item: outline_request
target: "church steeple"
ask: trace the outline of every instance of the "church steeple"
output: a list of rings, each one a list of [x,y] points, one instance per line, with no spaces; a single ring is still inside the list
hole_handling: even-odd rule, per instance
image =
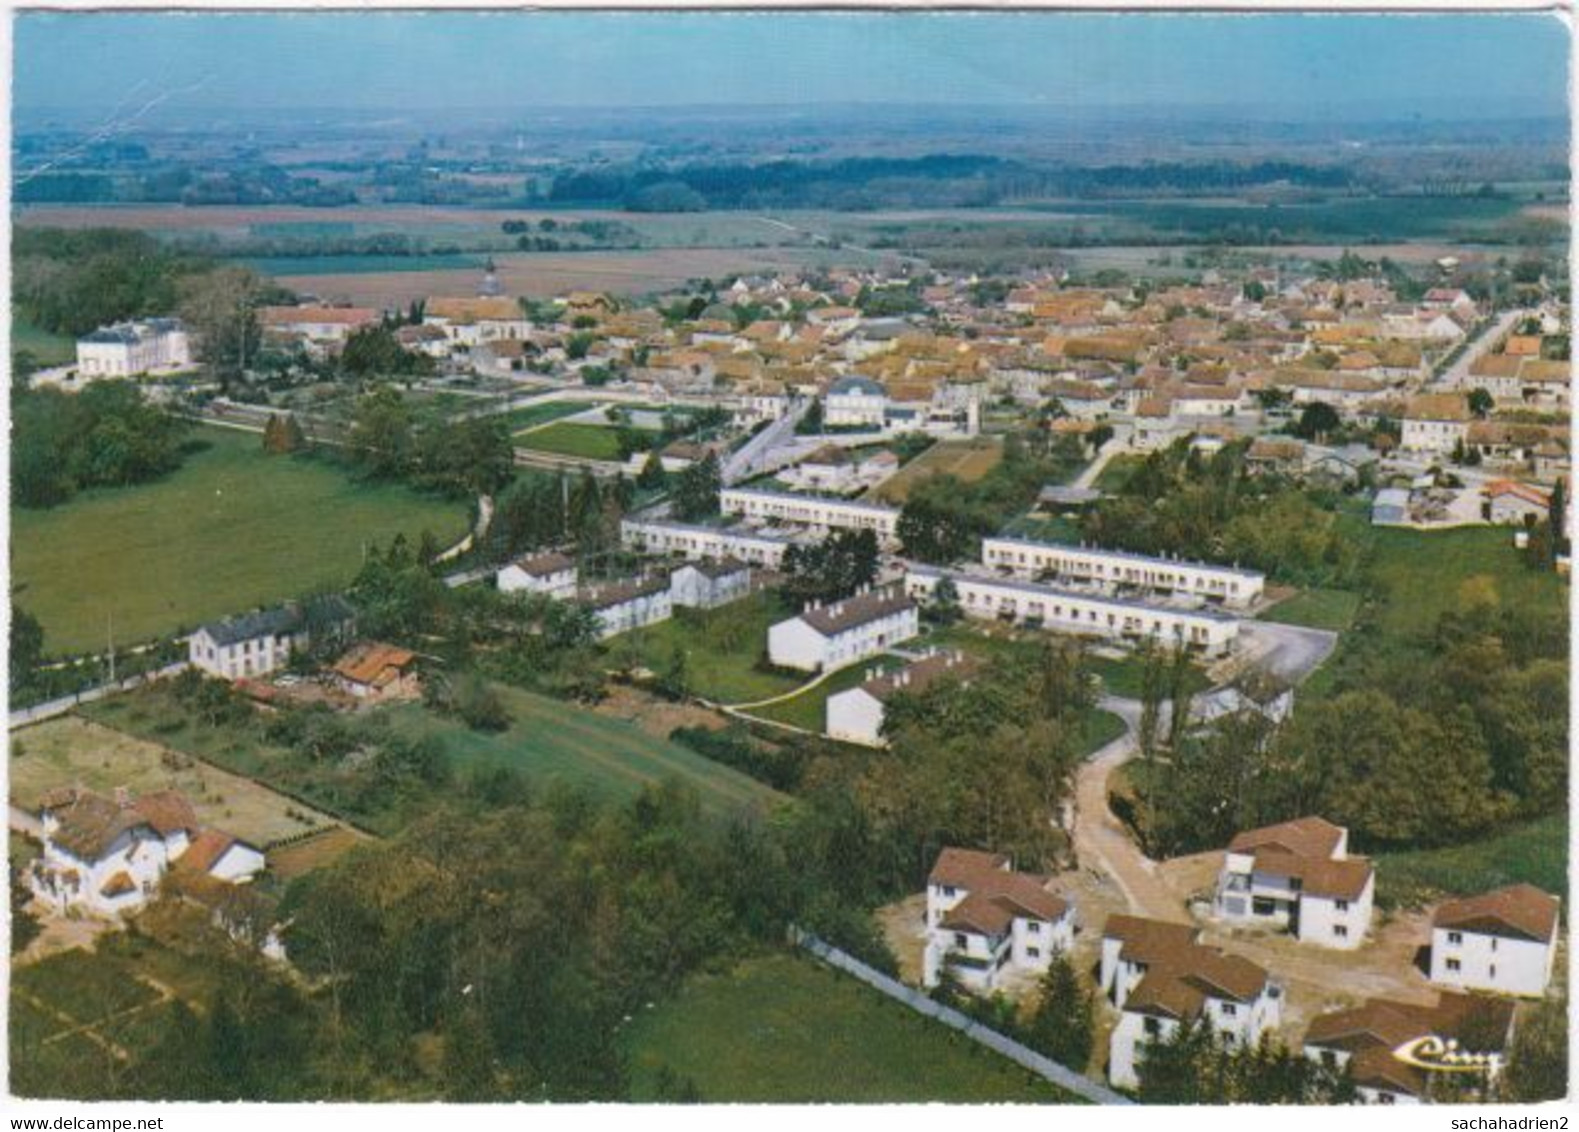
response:
[[[503,293],[503,288],[496,274],[496,268],[491,256],[485,262],[484,275],[478,287],[478,296],[483,297],[497,297]]]

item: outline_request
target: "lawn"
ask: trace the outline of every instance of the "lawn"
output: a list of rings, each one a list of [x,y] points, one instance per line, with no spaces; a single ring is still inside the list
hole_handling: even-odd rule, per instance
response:
[[[904,662],[901,658],[885,655],[868,659],[839,670],[815,686],[789,699],[752,711],[752,715],[765,719],[787,724],[817,733],[823,733],[826,723],[826,705],[828,698],[862,685],[876,671],[884,672],[903,666]]]
[[[593,402],[567,401],[553,401],[511,409],[500,416],[517,437],[522,431],[580,413],[595,407]]]
[[[76,357],[75,339],[47,331],[26,320],[13,308],[11,327],[11,351],[13,356],[23,351],[31,353],[37,365],[51,367],[74,362]]]
[[[413,542],[427,529],[444,543],[463,535],[469,520],[464,505],[423,496],[401,486],[358,484],[334,464],[305,457],[266,456],[256,435],[204,426],[193,435],[208,445],[174,473],[157,482],[121,489],[95,489],[49,511],[13,510],[12,569],[19,602],[43,623],[50,653],[73,653],[103,646],[112,627],[118,647],[324,587],[344,586],[355,572],[367,546],[404,533]]]
[[[498,733],[471,731],[458,722],[438,717],[416,703],[393,708],[387,713],[398,730],[438,737],[458,772],[503,767],[517,770],[534,782],[561,782],[621,801],[634,797],[642,788],[674,777],[697,791],[705,808],[718,814],[765,808],[782,799],[777,792],[749,777],[669,741],[651,736],[634,724],[514,688],[496,686],[512,719],[509,729]]]
[[[1568,891],[1567,862],[1568,826],[1565,814],[1556,814],[1516,824],[1485,838],[1457,846],[1380,853],[1376,856],[1378,901],[1390,905],[1416,906],[1440,895],[1470,895],[1517,882],[1526,882],[1552,893],[1563,895]]]
[[[523,435],[517,434],[515,439],[519,447],[583,459],[617,462],[621,460],[617,429],[601,425],[561,421]]]
[[[622,637],[613,647],[617,653],[630,649],[642,665],[662,673],[671,665],[676,647],[685,654],[687,683],[692,694],[719,703],[750,703],[789,693],[812,677],[764,668],[769,626],[793,615],[775,592],[760,589],[749,597],[712,611],[678,610],[673,618]]]
[[[1261,620],[1320,629],[1340,631],[1350,629],[1362,599],[1357,593],[1346,590],[1316,588],[1304,591],[1279,603],[1275,607],[1261,615]]]
[[[1105,691],[1111,695],[1131,699],[1141,698],[1145,664],[1139,657],[1131,656],[1119,659],[1092,656],[1087,659],[1087,667],[1102,679]],[[1191,695],[1207,690],[1211,682],[1200,668],[1192,664],[1185,682]]]
[[[13,733],[9,765],[11,802],[28,809],[34,808],[42,794],[54,787],[78,784],[107,795],[123,785],[136,795],[173,787],[182,792],[193,805],[199,819],[264,848],[273,841],[334,824],[327,815],[308,813],[308,808],[247,779],[194,760],[159,745],[85,719],[67,715]]]
[[[657,1100],[656,1079],[665,1068],[679,1080],[692,1082],[706,1103],[1067,1103],[1072,1099],[1054,1086],[932,1020],[809,958],[776,955],[745,960],[727,973],[700,975],[690,980],[674,999],[638,1016],[623,1039],[630,1056],[632,1100],[640,1102]]]
[[[1134,474],[1144,463],[1147,457],[1139,455],[1118,455],[1111,458],[1097,476],[1093,486],[1099,490],[1110,493],[1119,492]]]

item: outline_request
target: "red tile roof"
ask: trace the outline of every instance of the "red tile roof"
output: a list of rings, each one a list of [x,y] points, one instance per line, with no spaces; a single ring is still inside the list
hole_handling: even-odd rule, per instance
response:
[[[1558,920],[1559,899],[1529,884],[1517,884],[1475,896],[1445,902],[1439,906],[1433,919],[1433,927],[1468,931],[1480,934],[1547,942],[1554,938]]]

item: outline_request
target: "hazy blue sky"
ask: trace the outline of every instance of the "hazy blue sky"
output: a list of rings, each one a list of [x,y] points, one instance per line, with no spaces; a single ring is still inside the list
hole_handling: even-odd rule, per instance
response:
[[[842,103],[1025,103],[1055,106],[1253,106],[1316,120],[1331,111],[1453,117],[1565,113],[1567,31],[1548,15],[1208,16],[1013,14],[450,13],[20,14],[16,21],[14,97],[19,114],[47,107],[97,113],[134,111],[159,98],[150,120],[167,109],[332,107],[400,111],[480,106],[512,111],[551,106]]]

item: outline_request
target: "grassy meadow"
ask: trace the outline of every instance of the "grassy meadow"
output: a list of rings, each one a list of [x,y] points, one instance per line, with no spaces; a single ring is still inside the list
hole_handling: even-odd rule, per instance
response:
[[[461,537],[469,523],[465,506],[420,495],[403,486],[360,484],[334,465],[304,457],[266,456],[254,434],[204,427],[193,432],[206,446],[165,479],[135,487],[91,490],[52,510],[13,510],[11,564],[18,601],[43,623],[49,653],[71,653],[103,647],[112,622],[116,644],[122,647],[239,611],[350,581],[368,544],[385,543],[401,532],[414,541],[426,529],[445,542]]]
[[[705,1103],[1068,1103],[1073,1099],[1046,1081],[852,979],[805,957],[774,955],[745,960],[726,973],[697,975],[672,999],[636,1017],[625,1036],[631,1067],[633,1101],[659,1100],[656,1084],[663,1070],[693,1084]]]
[[[611,647],[618,652],[629,650],[636,661],[659,673],[668,668],[677,648],[684,654],[689,691],[694,695],[725,704],[754,702],[785,694],[811,679],[810,675],[764,669],[768,627],[792,615],[791,609],[772,591],[758,591],[747,598],[715,610],[680,610],[669,620],[642,629],[617,639]]]

